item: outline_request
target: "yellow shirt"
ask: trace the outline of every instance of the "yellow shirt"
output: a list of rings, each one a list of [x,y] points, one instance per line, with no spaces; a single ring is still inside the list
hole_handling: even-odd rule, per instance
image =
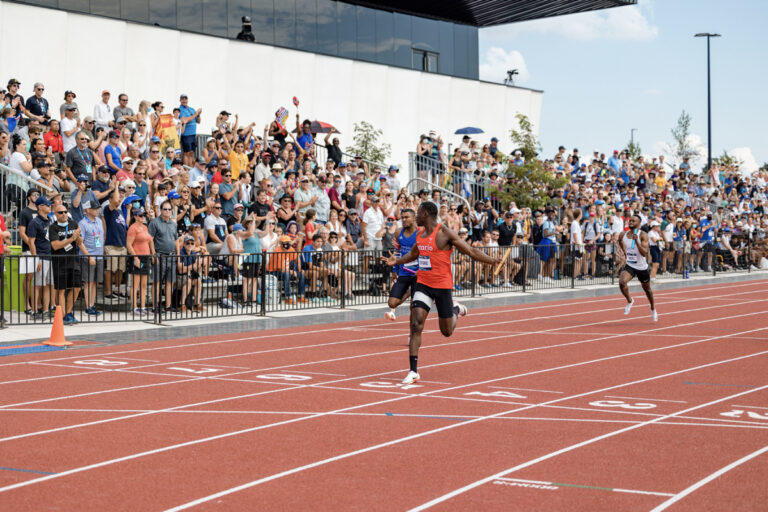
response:
[[[231,150],[228,157],[230,164],[230,168],[232,175],[232,180],[234,181],[238,180],[241,173],[247,168],[248,162],[248,158],[247,154],[243,153],[237,153],[233,150]]]
[[[663,190],[665,188],[667,181],[663,176],[660,175],[656,177],[655,183],[657,187],[659,190]]]

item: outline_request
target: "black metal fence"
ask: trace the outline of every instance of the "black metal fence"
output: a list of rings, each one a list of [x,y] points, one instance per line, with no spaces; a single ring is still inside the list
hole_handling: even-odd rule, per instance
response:
[[[383,251],[348,251],[314,250],[216,256],[202,255],[163,255],[134,257],[129,255],[36,257],[28,254],[7,254],[0,256],[2,325],[51,323],[55,304],[65,306],[65,323],[139,321],[160,324],[164,321],[197,318],[220,318],[239,315],[264,315],[268,313],[317,308],[344,308],[353,306],[385,304],[396,275],[382,260]],[[455,250],[453,256],[454,297],[474,297],[492,294],[615,284],[623,264],[614,244],[589,244],[579,247],[545,242],[536,246],[525,244],[511,247],[509,256],[497,274],[495,266],[478,262]],[[746,240],[724,245],[673,244],[649,265],[654,279],[687,278],[696,273],[749,272],[759,265],[763,252],[753,252],[753,244]],[[485,247],[479,249],[502,258],[507,247]]]

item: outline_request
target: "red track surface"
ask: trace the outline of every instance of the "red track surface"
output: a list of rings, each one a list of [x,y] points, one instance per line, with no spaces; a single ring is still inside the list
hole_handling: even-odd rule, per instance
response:
[[[638,297],[629,317],[622,316],[623,302],[618,296],[471,311],[451,338],[442,338],[431,316],[420,356],[422,381],[410,388],[398,384],[407,369],[407,319],[371,321],[87,349],[4,358],[0,364],[0,502],[2,510],[258,510],[262,509],[347,510],[653,510],[765,510],[768,497],[768,323],[768,292],[762,282],[660,291],[656,299],[661,321],[651,324],[646,301]]]

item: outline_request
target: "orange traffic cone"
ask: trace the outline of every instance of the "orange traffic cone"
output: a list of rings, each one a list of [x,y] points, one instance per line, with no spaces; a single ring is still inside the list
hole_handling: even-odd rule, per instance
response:
[[[64,333],[63,314],[62,306],[58,305],[56,308],[50,339],[42,343],[51,346],[62,347],[72,345],[71,342],[66,341]]]

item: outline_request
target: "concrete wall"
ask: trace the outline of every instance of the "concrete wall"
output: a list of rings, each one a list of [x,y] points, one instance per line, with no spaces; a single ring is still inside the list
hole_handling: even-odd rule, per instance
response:
[[[130,106],[136,109],[140,100],[164,101],[167,112],[178,103],[179,93],[188,93],[191,107],[203,107],[201,132],[212,128],[217,113],[223,109],[240,114],[241,122],[256,120],[259,131],[271,121],[278,106],[288,107],[294,117],[293,96],[300,98],[300,117],[328,121],[342,131],[341,146],[351,143],[353,123],[365,120],[384,131],[384,139],[392,145],[391,163],[407,164],[407,152],[414,150],[420,134],[434,128],[448,144],[460,142],[460,136],[451,135],[456,129],[467,125],[480,127],[486,131],[483,141],[496,134],[503,148],[509,148],[508,133],[518,112],[526,114],[538,127],[542,100],[541,92],[262,45],[0,1],[0,81],[16,78],[22,82],[20,92],[25,98],[31,95],[33,82],[44,82],[53,117],[57,117],[64,90],[74,90],[83,115],[92,114],[93,105],[100,100],[101,89],[110,89],[114,106],[119,92],[128,93]]]

